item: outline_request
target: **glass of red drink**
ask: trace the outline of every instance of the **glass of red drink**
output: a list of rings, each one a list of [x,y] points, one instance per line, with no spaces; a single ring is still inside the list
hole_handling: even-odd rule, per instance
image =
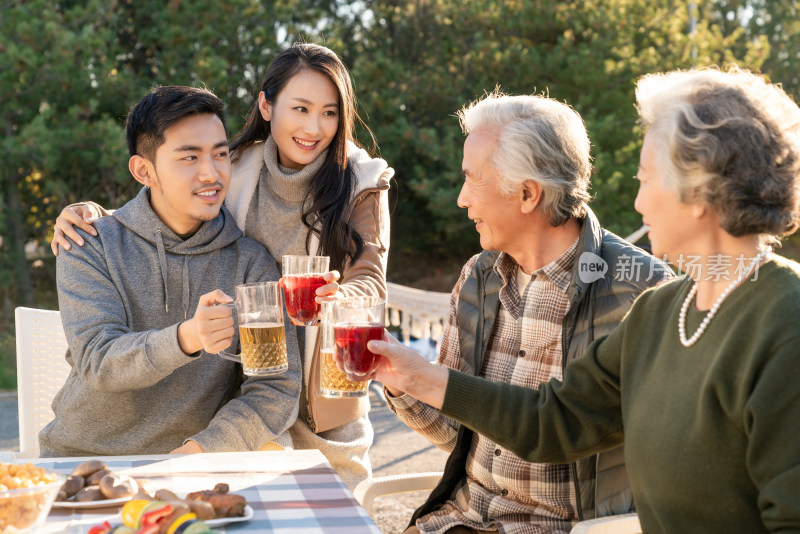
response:
[[[318,321],[320,314],[320,305],[316,300],[316,290],[325,284],[324,275],[329,269],[329,256],[306,256],[284,255],[282,259],[282,284],[287,312],[292,323],[299,326],[309,326],[314,324]]]
[[[383,338],[385,307],[385,300],[375,297],[352,297],[336,300],[333,311],[334,317],[334,333],[336,349],[342,361],[344,369],[348,376],[356,380],[370,375],[375,368],[378,357],[366,348],[369,340],[379,340]]]
[[[320,393],[323,397],[332,398],[360,397],[368,395],[368,389],[369,381],[352,381],[348,379],[345,373],[339,370],[334,357],[337,349],[334,330],[333,315],[334,301],[323,301],[321,304],[320,337],[319,345],[320,349],[319,367],[320,377]]]

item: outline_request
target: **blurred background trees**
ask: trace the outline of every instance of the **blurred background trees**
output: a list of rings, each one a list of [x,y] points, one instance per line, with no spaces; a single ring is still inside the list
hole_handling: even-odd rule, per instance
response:
[[[273,55],[293,42],[303,40],[324,43],[341,55],[352,72],[361,113],[375,134],[383,157],[396,169],[389,278],[400,283],[446,290],[450,276],[479,246],[475,231],[455,202],[460,185],[462,135],[454,114],[462,105],[499,86],[509,93],[546,93],[575,107],[585,119],[594,146],[593,207],[606,227],[623,235],[639,227],[640,219],[632,209],[640,139],[633,102],[634,81],[644,73],[698,65],[735,63],[767,74],[800,96],[800,26],[797,2],[778,0],[582,0],[578,1],[344,0],[164,0],[0,1],[0,114],[3,124],[0,165],[0,324],[10,325],[15,305],[53,306],[53,262],[49,251],[37,258],[25,253],[26,244],[48,245],[55,216],[69,203],[89,198],[117,208],[139,190],[128,174],[122,124],[128,108],[155,84],[205,85],[227,102],[231,135],[237,131],[254,102],[255,91]]]
[[[378,0],[363,3],[370,21],[345,31],[342,35],[359,35],[358,39],[336,41],[333,46],[348,58],[361,100],[384,155],[397,172],[400,201],[393,219],[392,252],[464,260],[478,249],[477,233],[455,202],[461,183],[460,163],[463,138],[453,112],[498,85],[509,94],[540,92],[570,104],[583,116],[593,142],[595,211],[605,226],[624,235],[638,228],[641,218],[632,210],[637,184],[631,179],[636,172],[641,135],[637,132],[633,93],[634,81],[645,73],[684,67],[735,62],[756,70],[768,58],[768,48],[763,37],[741,38],[744,28],[723,28],[695,11],[696,31],[690,32],[690,2],[667,0],[493,1],[465,2],[454,0],[424,1]]]

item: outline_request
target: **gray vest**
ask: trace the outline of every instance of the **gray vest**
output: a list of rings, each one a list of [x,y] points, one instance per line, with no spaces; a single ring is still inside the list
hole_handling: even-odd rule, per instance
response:
[[[562,325],[563,366],[585,353],[593,340],[607,334],[617,326],[641,291],[673,276],[668,267],[657,259],[613,234],[602,229],[590,210],[583,221],[568,295],[570,306]],[[457,321],[463,371],[479,375],[500,305],[499,294],[503,281],[492,268],[500,252],[483,251],[459,294]],[[635,509],[623,457],[623,446],[574,462],[571,466],[580,520],[630,512]],[[443,476],[424,504],[413,513],[410,525],[414,525],[417,519],[439,508],[466,479],[466,460],[472,441],[472,431],[462,424],[458,431],[455,446],[446,463]],[[590,283],[581,282],[579,275],[581,255],[588,252],[602,258],[610,268],[605,277]],[[631,262],[638,265],[640,277],[621,276],[616,269]]]

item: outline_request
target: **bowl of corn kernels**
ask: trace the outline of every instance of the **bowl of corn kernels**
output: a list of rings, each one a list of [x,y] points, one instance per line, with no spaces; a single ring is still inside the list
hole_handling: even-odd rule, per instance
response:
[[[57,494],[65,479],[64,475],[41,468],[29,463],[25,464],[6,463],[0,462],[0,534],[10,534],[24,532],[39,526],[45,521]]]

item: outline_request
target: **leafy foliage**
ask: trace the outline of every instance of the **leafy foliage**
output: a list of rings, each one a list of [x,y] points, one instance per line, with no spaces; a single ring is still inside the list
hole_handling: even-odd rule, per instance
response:
[[[463,138],[453,112],[498,85],[507,93],[543,93],[572,105],[584,118],[592,140],[595,171],[593,179],[594,209],[606,227],[623,234],[638,228],[641,218],[633,211],[634,181],[641,141],[636,126],[633,89],[636,78],[646,73],[703,64],[723,64],[735,61],[755,69],[766,56],[763,46],[743,46],[738,56],[729,51],[731,40],[739,36],[741,29],[724,34],[718,25],[703,21],[690,36],[687,3],[672,0],[488,1],[466,3],[454,0],[404,2],[395,0],[376,0],[368,4],[375,22],[359,30],[364,37],[350,47],[359,94],[386,157],[397,171],[401,199],[394,220],[393,247],[410,253],[423,247],[426,253],[461,256],[478,249],[477,236],[455,201],[461,184],[460,163]]]
[[[128,108],[153,86],[161,84],[207,85],[229,104],[230,128],[236,131],[253,102],[253,89],[274,54],[327,12],[324,1],[318,7],[295,1],[259,2],[255,0],[207,1],[69,1],[20,0],[0,3],[0,115],[5,126],[0,145],[4,157],[0,162],[0,187],[2,243],[0,247],[0,286],[5,314],[9,316],[10,302],[33,304],[33,291],[23,246],[30,241],[49,242],[55,217],[66,204],[89,198],[115,208],[134,196],[139,187],[127,172],[127,156],[122,129]]]
[[[23,246],[32,240],[48,243],[55,215],[68,203],[90,198],[111,207],[120,206],[139,189],[128,173],[121,125],[129,107],[155,84],[206,85],[228,103],[229,131],[236,132],[254,103],[256,89],[273,55],[293,41],[308,40],[324,43],[340,53],[352,71],[362,114],[376,135],[383,156],[397,170],[389,276],[408,258],[461,262],[478,249],[477,235],[455,201],[461,184],[460,166],[463,137],[454,114],[461,106],[500,85],[508,93],[544,93],[573,105],[583,116],[593,141],[595,210],[608,228],[623,234],[637,228],[640,219],[632,210],[640,139],[633,102],[634,81],[644,73],[697,65],[737,63],[753,69],[763,68],[797,95],[799,87],[797,2],[772,2],[765,0],[710,0],[691,13],[685,0],[487,0],[464,2],[457,0],[195,0],[84,0],[0,0],[0,114],[2,121],[0,172],[0,296],[6,317],[13,303],[32,303],[34,293]],[[692,33],[691,14],[699,21]]]

